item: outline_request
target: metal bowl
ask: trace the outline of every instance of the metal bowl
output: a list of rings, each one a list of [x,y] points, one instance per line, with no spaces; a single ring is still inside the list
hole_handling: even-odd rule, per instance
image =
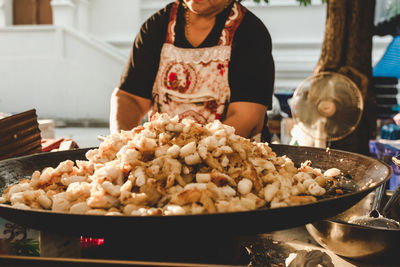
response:
[[[371,209],[374,195],[373,191],[353,207],[338,215],[330,219],[314,222],[306,225],[306,228],[312,237],[323,247],[330,250],[338,255],[359,260],[368,260],[388,258],[393,258],[395,251],[398,247],[400,240],[400,230],[379,228],[364,226],[348,223],[349,219],[355,216],[367,215]],[[393,219],[400,220],[399,204],[395,203],[388,216]],[[392,192],[387,191],[383,202],[387,201]]]

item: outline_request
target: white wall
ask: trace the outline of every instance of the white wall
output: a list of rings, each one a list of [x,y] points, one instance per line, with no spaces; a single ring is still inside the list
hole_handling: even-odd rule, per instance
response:
[[[33,108],[37,109],[38,116],[44,118],[75,119],[85,118],[102,121],[107,120],[109,109],[109,97],[119,78],[126,58],[109,52],[110,47],[105,46],[95,40],[62,28],[50,26],[40,27],[32,26],[0,29],[0,110],[7,113],[20,112]]]
[[[0,27],[4,27],[12,24],[12,0],[0,0]]]
[[[258,5],[250,2],[247,4],[248,8],[262,20],[269,30],[272,38],[273,46],[273,52],[276,68],[276,74],[275,91],[283,91],[292,90],[304,79],[311,75],[320,55],[320,50],[323,38],[326,12],[326,5],[319,2],[314,1],[313,5],[305,7],[300,5],[294,1],[271,1],[268,5],[264,4]]]
[[[101,40],[114,42],[123,41],[128,41],[132,42],[140,27],[143,22],[141,19],[141,0],[91,0],[89,6],[89,32]]]

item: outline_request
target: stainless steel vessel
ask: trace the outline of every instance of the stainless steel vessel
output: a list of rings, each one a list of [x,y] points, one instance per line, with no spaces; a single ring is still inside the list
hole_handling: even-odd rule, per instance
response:
[[[400,239],[400,230],[396,229],[377,228],[369,226],[365,226],[348,223],[349,219],[355,216],[361,216],[367,214],[371,209],[374,193],[371,193],[353,207],[336,216],[331,219],[318,221],[305,225],[311,236],[322,246],[330,250],[336,254],[342,256],[355,259],[368,260],[373,260],[395,256],[399,247]],[[389,216],[394,219],[399,219],[398,212],[398,204],[397,202]],[[386,201],[387,199],[390,194],[386,194]]]

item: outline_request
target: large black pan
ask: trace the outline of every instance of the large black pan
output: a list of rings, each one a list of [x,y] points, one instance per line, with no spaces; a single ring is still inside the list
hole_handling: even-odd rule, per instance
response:
[[[240,235],[255,234],[288,228],[301,225],[333,216],[353,206],[381,183],[388,180],[392,174],[391,169],[387,164],[372,158],[357,154],[336,150],[330,150],[308,147],[298,147],[282,145],[272,145],[272,149],[279,155],[287,155],[298,165],[306,160],[312,160],[312,166],[324,169],[336,167],[351,175],[359,187],[358,191],[337,197],[321,200],[314,203],[282,208],[262,209],[253,211],[202,215],[142,217],[132,216],[103,216],[67,214],[43,211],[15,209],[7,205],[0,205],[0,216],[17,223],[35,229],[64,234],[92,236],[109,236],[129,233],[133,235],[158,236],[166,232],[181,234],[194,232],[212,234],[234,233]],[[59,152],[45,153],[0,161],[0,192],[8,185],[15,182],[19,179],[29,177],[34,170],[41,170],[45,167],[51,166],[56,167],[58,163],[67,159],[75,160],[84,158],[86,149]]]

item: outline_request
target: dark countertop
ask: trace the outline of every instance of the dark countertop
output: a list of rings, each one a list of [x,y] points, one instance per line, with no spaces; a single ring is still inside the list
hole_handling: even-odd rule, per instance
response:
[[[202,267],[209,266],[211,267],[216,266],[220,267],[225,266],[286,266],[299,254],[306,254],[310,255],[311,252],[320,257],[323,256],[326,261],[324,266],[350,266],[368,267],[376,266],[387,267],[396,265],[385,264],[381,262],[377,265],[376,263],[361,262],[348,259],[336,255],[330,251],[319,246],[308,233],[304,226],[273,232],[256,236],[242,237],[241,241],[250,256],[250,260],[249,264],[223,264],[201,263],[184,263],[139,261],[129,260],[85,258],[86,259],[79,259],[56,257],[22,257],[7,255],[0,255],[0,265],[3,266],[60,266],[89,266],[179,266]],[[293,265],[294,261],[290,267],[304,266],[306,265]]]

